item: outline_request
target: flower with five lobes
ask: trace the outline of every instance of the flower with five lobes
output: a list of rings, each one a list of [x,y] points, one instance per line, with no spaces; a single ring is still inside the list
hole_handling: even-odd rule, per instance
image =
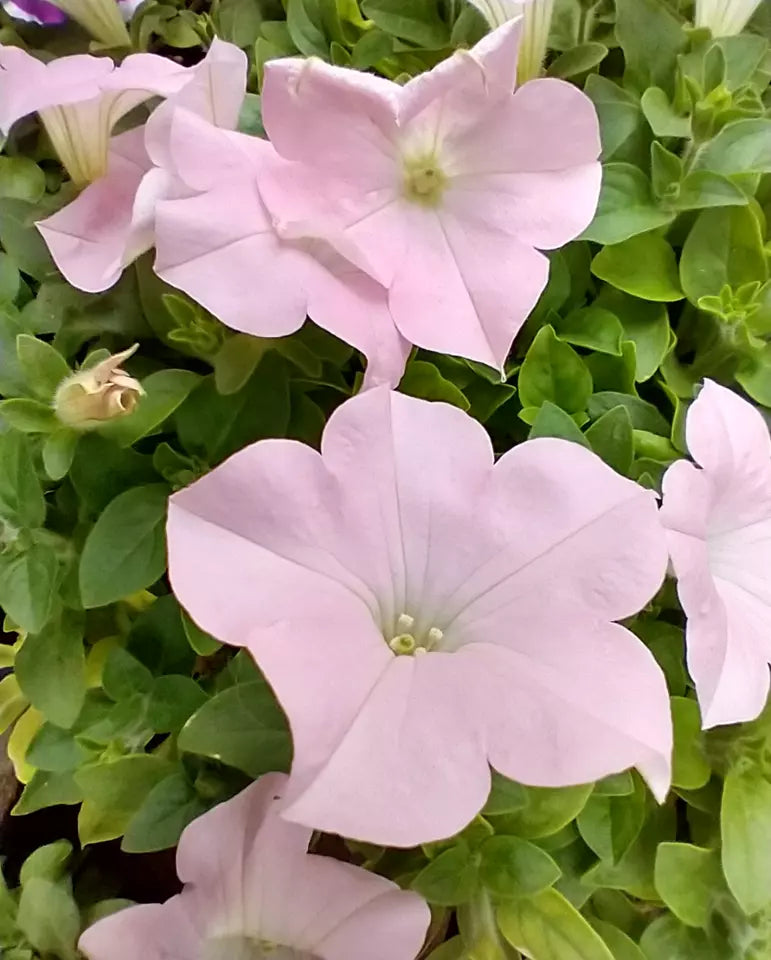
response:
[[[284,821],[279,815],[287,779],[283,774],[267,774],[235,797],[193,821],[182,834],[177,851],[177,870],[184,890],[164,903],[132,906],[95,923],[80,937],[79,948],[89,960],[349,960],[414,960],[424,941],[430,918],[429,907],[417,894],[400,890],[394,883],[348,863],[306,853],[312,832]]]
[[[275,60],[266,65],[262,105],[265,127],[278,153],[291,162],[262,177],[260,187],[264,202],[277,222],[303,222],[334,245],[342,240],[341,254],[357,246],[361,264],[389,291],[389,306],[398,330],[409,342],[430,350],[456,354],[502,369],[513,339],[548,282],[549,261],[540,250],[559,248],[582,232],[595,214],[601,181],[599,127],[594,105],[577,87],[556,79],[533,80],[514,92],[520,21],[514,21],[489,34],[472,51],[461,51],[404,85],[311,58]]]
[[[678,594],[687,618],[686,635],[688,666],[696,687],[705,728],[752,720],[760,714],[768,698],[771,655],[771,590],[768,573],[771,568],[771,439],[764,419],[752,405],[728,389],[708,380],[686,415],[686,439],[694,464],[682,459],[669,468],[663,482],[662,520],[667,528],[672,562],[678,581]]]
[[[695,21],[695,26],[709,28],[714,37],[725,37],[739,34],[747,24],[760,4],[760,0],[696,0]]]
[[[103,291],[116,282],[127,265],[152,247],[155,241],[155,211],[160,201],[169,196],[185,196],[195,192],[174,175],[169,158],[169,142],[174,111],[184,110],[200,116],[209,124],[230,128],[236,127],[246,88],[247,58],[243,51],[232,44],[215,39],[204,59],[193,68],[184,68],[167,90],[168,99],[156,108],[146,124],[111,138],[107,143],[107,167],[105,173],[88,186],[74,201],[37,225],[60,271],[73,286],[89,292]],[[120,83],[123,87],[141,83],[148,56],[152,67],[163,58],[144,55],[139,61],[130,56],[124,63]]]
[[[139,104],[153,96],[167,96],[179,89],[187,80],[188,70],[163,57],[147,54],[133,54],[117,68],[110,58],[85,55],[66,56],[44,63],[17,47],[0,46],[0,132],[7,134],[14,122],[36,111],[74,185],[81,187],[99,178],[107,171],[109,142],[112,130],[119,120]]]
[[[528,440],[495,461],[485,428],[457,408],[376,388],[347,401],[329,418],[320,453],[296,441],[266,440],[247,448],[171,499],[168,522],[170,577],[177,598],[199,625],[222,641],[249,648],[288,714],[295,756],[285,817],[306,826],[380,844],[406,847],[456,834],[482,809],[490,790],[490,766],[521,783],[553,787],[588,782],[636,764],[661,800],[670,786],[672,734],[665,677],[644,645],[617,621],[637,613],[661,587],[667,564],[666,542],[653,493],[617,474],[584,447],[559,439]]]

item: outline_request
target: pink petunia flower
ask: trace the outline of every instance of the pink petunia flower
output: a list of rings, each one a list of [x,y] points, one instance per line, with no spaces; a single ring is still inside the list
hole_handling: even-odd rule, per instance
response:
[[[368,960],[412,960],[422,946],[431,915],[427,905],[417,894],[402,891],[392,882],[349,864],[306,853],[311,831],[283,821],[279,815],[286,777],[269,773],[230,801],[219,805],[190,824],[182,834],[177,852],[177,871],[185,886],[180,894],[163,903],[130,907],[95,923],[82,934],[78,947],[91,960],[232,960],[352,960],[366,956]]]
[[[309,314],[315,322],[363,352],[368,360],[364,386],[383,384],[396,386],[401,378],[410,347],[394,327],[384,288],[323,240],[304,237],[304,224],[294,223],[285,229],[273,220],[261,200],[260,185],[262,176],[284,162],[266,140],[214,128],[185,111],[176,111],[169,143],[169,167],[191,188],[189,197],[159,203],[156,213],[156,273],[167,282],[185,291],[230,327],[260,337],[280,337],[298,330]],[[348,251],[354,260],[357,251]]]
[[[168,92],[168,99],[155,110],[146,124],[109,140],[107,170],[71,203],[38,225],[58,267],[72,285],[90,292],[105,290],[116,282],[127,265],[153,246],[155,238],[155,212],[158,202],[169,196],[186,195],[192,192],[171,172],[168,149],[173,114],[177,109],[197,113],[209,123],[231,128],[236,126],[246,87],[247,60],[243,51],[231,44],[215,39],[205,59],[194,68],[185,69]],[[145,60],[129,57],[117,73],[107,77],[103,85],[107,90],[112,85],[131,88],[143,82]],[[105,137],[109,137],[109,126],[103,130]]]
[[[294,441],[266,440],[247,448],[171,499],[168,523],[170,574],[174,591],[198,624],[224,642],[249,648],[287,712],[293,737],[292,795],[285,816],[308,826],[390,846],[408,846],[454,835],[483,807],[490,789],[490,766],[527,785],[558,786],[587,782],[636,764],[661,799],[670,783],[671,724],[666,684],[651,654],[628,630],[614,622],[640,611],[660,587],[668,561],[654,495],[616,473],[585,448],[559,439],[540,439],[520,444],[495,463],[484,427],[455,407],[415,399],[380,388],[359,395],[340,406],[326,425],[321,453]]]
[[[768,699],[771,656],[771,585],[768,574],[771,564],[771,438],[762,416],[748,401],[708,379],[687,414],[686,435],[689,452],[697,464],[678,460],[664,476],[662,520],[668,530],[669,549],[678,584],[678,593],[687,618],[686,636],[689,668],[696,686],[705,728],[755,719]]]
[[[472,51],[461,51],[405,85],[311,59],[280,59],[266,65],[262,110],[266,129],[279,154],[295,163],[260,181],[264,202],[278,220],[312,222],[319,235],[359,247],[374,277],[389,289],[389,306],[398,330],[408,341],[424,348],[468,357],[501,368],[515,336],[547,283],[549,265],[540,250],[558,248],[575,237],[593,220],[601,181],[599,128],[594,106],[578,88],[555,79],[534,80],[514,92],[520,26],[516,20],[487,35]]]
[[[147,54],[136,54],[129,57],[117,68],[110,58],[85,55],[66,56],[44,63],[17,47],[0,46],[0,132],[7,133],[15,122],[30,113],[37,112],[62,162],[76,186],[82,187],[100,177],[107,171],[109,138],[113,128],[123,116],[153,95],[168,96],[182,87],[188,79],[188,70],[163,57]]]

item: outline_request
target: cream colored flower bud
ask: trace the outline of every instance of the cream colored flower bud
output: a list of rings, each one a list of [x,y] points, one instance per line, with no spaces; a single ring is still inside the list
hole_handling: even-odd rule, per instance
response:
[[[54,408],[59,419],[65,424],[75,429],[84,430],[92,429],[107,421],[132,413],[144,391],[140,383],[121,368],[121,364],[137,351],[139,344],[135,345],[123,352],[110,356],[96,365],[73,374],[61,383],[54,398]]]

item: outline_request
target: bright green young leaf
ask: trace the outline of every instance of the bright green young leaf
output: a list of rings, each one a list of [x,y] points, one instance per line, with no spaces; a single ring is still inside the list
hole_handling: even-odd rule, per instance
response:
[[[70,368],[63,356],[53,347],[45,341],[26,334],[19,334],[16,342],[17,354],[20,366],[34,395],[39,399],[50,402],[59,386],[71,373]]]
[[[620,243],[630,238],[668,224],[674,219],[674,214],[658,207],[652,194],[650,181],[642,170],[630,163],[608,163],[603,168],[603,178],[599,204],[594,220],[584,232],[582,238],[606,245]]]
[[[46,508],[43,490],[33,465],[29,440],[16,432],[0,433],[0,516],[23,527],[34,528],[42,525],[45,518]]]
[[[285,718],[270,689],[262,679],[227,688],[207,702],[186,722],[179,736],[178,745],[180,750],[211,757],[245,772],[255,778],[269,771],[288,769],[291,752],[291,744]]]
[[[571,344],[615,356],[621,356],[621,342],[624,332],[617,316],[609,311],[594,305],[578,308],[572,311],[564,317],[554,316],[554,327],[559,339]]]
[[[170,416],[174,413],[201,380],[197,374],[186,370],[165,369],[152,374],[141,383],[146,395],[141,397],[134,411],[128,416],[110,421],[99,429],[102,434],[126,448],[154,431]]]
[[[582,359],[570,346],[559,339],[551,326],[547,325],[539,331],[529,349],[521,368],[519,376],[519,394],[523,407],[540,407],[546,400],[553,403],[569,414],[582,412],[585,408],[593,389],[592,377]]]
[[[679,280],[675,253],[668,242],[654,233],[646,233],[632,238],[622,243],[606,247],[597,254],[592,262],[592,272],[598,277],[620,290],[643,299],[661,302],[677,301],[683,298]]]
[[[716,137],[699,148],[694,157],[693,168],[697,170],[705,170],[728,176],[736,174],[761,173],[771,172],[771,119],[762,118],[739,119],[725,126]]]
[[[590,426],[585,435],[593,450],[610,466],[621,474],[627,475],[634,459],[634,439],[631,418],[626,407],[620,405],[606,412]]]
[[[748,196],[732,181],[722,175],[704,170],[695,170],[688,173],[681,183],[679,194],[673,201],[673,205],[680,211],[713,207],[730,206],[745,206],[749,201]]]
[[[542,849],[529,841],[514,836],[494,836],[485,841],[480,849],[481,861],[479,872],[481,881],[495,898],[505,898],[535,895],[551,886],[559,879],[561,872],[554,860]]]
[[[412,881],[411,887],[429,902],[438,906],[455,906],[469,901],[476,891],[478,884],[478,867],[470,852],[468,844],[460,843],[437,855]]]
[[[150,586],[163,574],[166,564],[164,523],[169,489],[165,485],[152,484],[131,489],[115,498],[100,516],[85,542],[80,565],[80,585],[84,607],[89,608],[103,606]]]
[[[665,92],[658,87],[649,87],[643,94],[641,98],[641,106],[644,114],[654,134],[658,137],[690,138],[691,133],[691,123],[690,118],[679,115],[675,110]]]
[[[183,772],[176,771],[157,783],[150,791],[126,828],[121,846],[124,851],[131,853],[142,853],[166,849],[177,844],[182,831],[191,821],[205,812],[206,805],[197,794]]]
[[[730,770],[726,777],[721,809],[722,863],[726,880],[731,891],[746,914],[750,915],[771,906],[771,782],[758,771]]]
[[[640,941],[640,945],[646,960],[727,960],[729,954],[715,949],[704,932],[686,926],[669,913],[658,918],[647,928]]]
[[[16,658],[15,672],[21,688],[26,696],[48,721],[62,728],[70,728],[77,719],[84,701],[86,690],[82,624],[70,617],[50,623],[42,632],[27,637]]]
[[[752,209],[748,207],[726,207],[705,210],[699,214],[685,242],[680,263],[680,275],[683,289],[691,302],[697,304],[703,296],[718,296],[725,285],[735,288],[757,280],[763,282],[769,277],[760,225]]]
[[[715,900],[725,892],[725,882],[723,878],[719,852],[684,843],[662,843],[658,849],[655,868],[655,885],[664,902],[680,921],[691,927],[706,927]]]
[[[602,939],[567,899],[553,889],[548,889],[531,898],[523,898],[510,901],[498,908],[498,924],[502,933],[513,946],[534,960],[613,960],[612,954]]]
[[[673,786],[689,790],[696,790],[702,787],[710,780],[711,768],[706,756],[699,706],[695,700],[682,697],[673,697],[671,701],[674,731],[673,774],[672,778]]]
[[[592,790],[593,784],[555,789],[551,788],[525,787],[527,803],[519,809],[493,819],[497,834],[509,834],[527,839],[539,839],[555,835],[575,818],[584,807]]]
[[[26,697],[21,691],[17,679],[12,673],[0,679],[0,734],[4,733],[28,707],[29,703]]]

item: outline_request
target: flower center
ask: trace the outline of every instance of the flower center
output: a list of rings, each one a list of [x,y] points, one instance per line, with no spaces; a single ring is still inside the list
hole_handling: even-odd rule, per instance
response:
[[[388,643],[392,651],[398,656],[413,656],[422,655],[439,648],[444,636],[443,631],[437,627],[433,626],[422,632],[415,630],[415,618],[407,614],[402,614],[397,620],[395,633]]]
[[[202,954],[202,960],[319,960],[316,956],[305,951],[262,940],[255,937],[233,935],[206,940]]]
[[[435,155],[425,155],[411,159],[404,159],[404,194],[409,201],[434,208],[440,204],[448,181]]]

